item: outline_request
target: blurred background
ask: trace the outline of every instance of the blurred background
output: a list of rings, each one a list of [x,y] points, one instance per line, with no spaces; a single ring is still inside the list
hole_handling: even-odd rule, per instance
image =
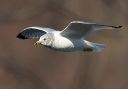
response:
[[[0,0],[0,61],[0,89],[128,89],[128,46],[128,31],[127,27],[128,21],[128,0],[9,0]],[[16,35],[25,28],[31,26],[38,26],[54,28],[54,29],[61,30],[67,26],[69,22],[74,20],[80,20],[85,21],[105,24],[112,25],[122,25],[125,27],[121,29],[107,30],[100,31],[94,33],[87,38],[87,40],[100,43],[103,43],[107,45],[107,48],[103,50],[104,51],[100,53],[82,52],[60,52],[56,51],[40,46],[35,47],[33,44],[36,40],[22,40],[16,39]]]

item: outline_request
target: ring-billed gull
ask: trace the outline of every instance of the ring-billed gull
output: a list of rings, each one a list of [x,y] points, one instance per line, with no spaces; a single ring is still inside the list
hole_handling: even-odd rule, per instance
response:
[[[65,52],[74,51],[88,51],[101,52],[105,47],[105,45],[103,44],[101,44],[90,42],[84,39],[88,35],[93,32],[98,30],[105,29],[121,28],[123,26],[112,26],[99,24],[86,22],[80,21],[73,21],[71,22],[70,22],[68,26],[63,30],[61,31],[57,31],[53,29],[49,28],[37,27],[30,27],[26,28],[21,32],[17,35],[17,38],[22,39],[32,39],[39,38],[39,39],[35,44],[35,45],[40,44],[44,45],[46,47],[61,51],[67,51]]]

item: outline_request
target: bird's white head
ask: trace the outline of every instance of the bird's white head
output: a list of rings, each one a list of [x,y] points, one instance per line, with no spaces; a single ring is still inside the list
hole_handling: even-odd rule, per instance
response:
[[[52,33],[47,33],[49,34],[46,34],[40,37],[40,39],[36,42],[33,44],[36,45],[41,44],[47,47],[51,47],[54,40],[54,37]]]

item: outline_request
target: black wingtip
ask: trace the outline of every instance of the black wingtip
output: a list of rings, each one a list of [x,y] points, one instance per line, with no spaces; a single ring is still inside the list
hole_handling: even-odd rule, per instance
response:
[[[118,26],[114,26],[114,28],[120,28],[124,27],[120,25]]]
[[[16,36],[16,38],[26,40],[24,39],[28,39],[28,38],[24,36],[20,33]]]

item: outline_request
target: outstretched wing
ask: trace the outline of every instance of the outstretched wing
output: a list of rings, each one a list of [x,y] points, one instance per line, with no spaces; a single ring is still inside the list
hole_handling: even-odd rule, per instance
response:
[[[23,31],[18,34],[16,38],[23,39],[32,39],[39,38],[43,35],[47,33],[49,33],[53,31],[56,31],[50,28],[34,27],[29,27],[23,30]]]
[[[78,21],[72,21],[62,32],[61,30],[61,35],[65,37],[72,38],[82,38],[88,35],[92,32],[97,31],[95,30],[107,29],[120,28],[123,26],[114,26],[104,25],[93,23]]]

